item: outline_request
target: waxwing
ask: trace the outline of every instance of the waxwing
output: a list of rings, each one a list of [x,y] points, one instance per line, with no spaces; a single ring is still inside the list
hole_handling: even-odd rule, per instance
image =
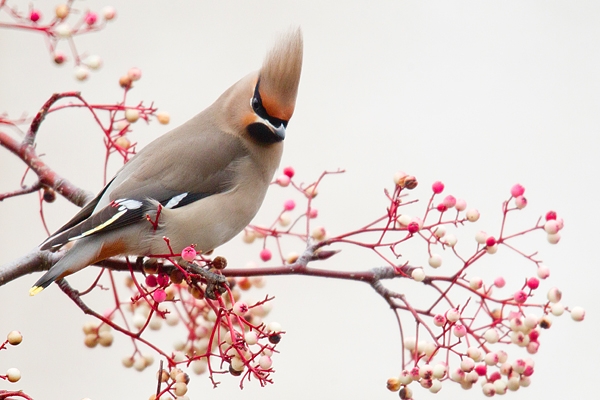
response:
[[[241,231],[257,213],[280,161],[287,124],[294,111],[302,65],[303,43],[300,29],[296,29],[281,38],[267,56],[260,70],[246,76],[229,88],[209,107],[185,123],[152,142],[131,159],[99,194],[66,224],[42,243],[39,249],[54,251],[71,242],[75,242],[62,258],[30,288],[30,295],[37,294],[56,280],[110,257],[121,255],[156,256],[171,254],[164,237],[169,239],[172,252],[179,255],[186,246],[195,245],[197,250],[205,253],[228,241]]]

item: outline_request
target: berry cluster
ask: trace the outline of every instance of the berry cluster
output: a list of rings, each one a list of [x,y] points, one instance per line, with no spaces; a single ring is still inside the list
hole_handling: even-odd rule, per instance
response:
[[[391,391],[398,391],[402,399],[412,399],[412,387],[417,384],[433,393],[440,392],[443,381],[453,381],[467,390],[480,381],[484,395],[503,394],[529,385],[534,369],[533,359],[509,356],[519,347],[532,355],[539,351],[541,334],[552,325],[551,316],[559,316],[567,310],[575,321],[582,321],[586,312],[580,307],[568,308],[561,303],[561,291],[555,287],[549,288],[545,300],[540,294],[541,282],[549,277],[550,269],[535,257],[537,253],[525,253],[517,247],[518,239],[542,230],[551,244],[557,244],[565,222],[553,211],[549,211],[530,228],[510,233],[507,228],[508,218],[527,206],[524,187],[518,184],[511,187],[509,199],[503,202],[500,229],[494,236],[479,230],[470,245],[457,245],[463,226],[479,222],[480,211],[467,207],[467,202],[452,195],[442,196],[446,186],[440,181],[431,184],[432,194],[426,206],[419,211],[417,201],[407,199],[406,192],[415,188],[418,183],[415,177],[402,173],[395,174],[393,192],[385,191],[389,203],[384,215],[348,233],[329,235],[324,227],[311,228],[311,222],[317,215],[312,203],[323,175],[316,182],[300,186],[293,181],[294,171],[289,166],[275,183],[283,187],[291,187],[303,194],[307,204],[296,217],[291,213],[296,207],[295,201],[287,200],[271,226],[249,226],[243,236],[244,242],[251,243],[258,238],[263,240],[259,258],[266,263],[273,257],[268,245],[274,242],[283,262],[289,265],[298,262],[297,252],[283,256],[284,238],[300,239],[320,249],[336,244],[344,244],[370,250],[388,265],[370,274],[363,273],[362,279],[369,282],[388,303],[397,315],[403,340],[402,370],[399,376],[389,379],[387,385]],[[534,277],[525,272],[520,281],[511,281],[503,275],[482,278],[475,273],[481,263],[495,264],[491,258],[496,254],[512,254],[536,267]],[[387,289],[380,283],[384,279],[410,279],[422,285],[421,297],[430,296],[425,307],[419,297],[419,308],[404,294]],[[413,250],[420,242],[425,244],[427,265],[414,264],[401,253],[409,241]],[[352,279],[341,272],[320,270],[318,276],[346,279]],[[300,220],[306,220],[306,225],[294,230]],[[414,335],[406,335],[407,327],[414,330]],[[409,207],[416,208],[416,215],[408,212]],[[266,276],[273,270],[263,266]],[[492,268],[488,266],[483,273],[487,275]]]
[[[161,390],[157,397],[169,395],[182,396],[187,390],[189,376],[180,369],[188,367],[196,374],[208,373],[215,387],[219,383],[216,379],[218,374],[228,374],[240,377],[240,388],[246,380],[256,379],[262,386],[272,382],[272,357],[283,334],[281,326],[277,322],[264,323],[263,319],[271,309],[269,296],[258,302],[246,302],[241,299],[241,293],[253,287],[263,287],[264,281],[261,277],[245,278],[226,278],[221,274],[228,262],[222,257],[209,258],[196,252],[192,245],[179,254],[164,255],[161,259],[149,258],[143,264],[144,279],[140,282],[133,272],[127,279],[126,285],[130,291],[128,300],[122,301],[112,278],[115,305],[102,315],[91,313],[99,319],[100,323],[90,322],[84,326],[85,344],[89,347],[95,347],[97,343],[107,347],[113,342],[112,329],[116,330],[133,339],[133,353],[123,358],[123,365],[141,371],[153,363],[154,357],[150,354],[142,354],[138,345],[144,344],[165,359],[169,369],[160,374]],[[173,351],[162,350],[148,339],[147,331],[158,331],[165,325],[183,327],[181,338],[174,341]],[[122,319],[123,323],[118,325],[115,321],[116,317]]]
[[[11,331],[7,336],[7,338],[4,342],[0,344],[0,351],[7,349],[7,345],[16,346],[22,342],[23,338],[22,334],[18,331]],[[21,374],[18,368],[11,367],[7,370],[5,375],[0,375],[0,379],[9,381],[13,383],[18,382],[21,378]],[[2,389],[0,391],[0,398],[4,398]]]
[[[54,9],[52,15],[45,17],[41,10],[30,6],[28,11],[20,11],[15,7],[11,7],[6,0],[0,2],[0,13],[3,12],[10,18],[11,22],[0,22],[0,27],[25,30],[45,35],[49,52],[55,64],[61,65],[68,61],[68,57],[66,53],[59,49],[59,45],[62,41],[67,42],[75,65],[74,75],[77,80],[83,81],[88,78],[91,70],[98,70],[102,65],[102,59],[97,55],[83,55],[78,52],[74,40],[75,36],[102,30],[108,23],[116,18],[116,12],[113,7],[107,6],[99,13],[89,10],[83,12],[73,7],[75,0],[69,0],[65,3],[57,5]]]

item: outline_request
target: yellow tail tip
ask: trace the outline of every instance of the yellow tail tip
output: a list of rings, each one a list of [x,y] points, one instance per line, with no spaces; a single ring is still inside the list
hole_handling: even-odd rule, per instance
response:
[[[44,290],[44,288],[40,286],[32,286],[34,287],[30,288],[29,293],[30,296],[33,296],[39,293]]]

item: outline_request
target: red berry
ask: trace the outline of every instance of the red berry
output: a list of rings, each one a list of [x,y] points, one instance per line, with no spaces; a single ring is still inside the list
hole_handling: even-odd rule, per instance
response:
[[[440,212],[445,212],[447,210],[447,206],[443,203],[441,203],[437,205],[437,210]]]
[[[29,18],[32,22],[36,22],[41,19],[41,15],[40,11],[36,10],[31,10],[29,17]]]
[[[284,175],[288,176],[289,178],[293,178],[294,174],[295,176],[295,171],[293,167],[289,166],[287,167],[285,167],[283,171]]]
[[[410,224],[409,222],[408,229],[409,233],[413,234],[419,231],[419,224],[416,222],[411,222]]]
[[[539,337],[539,331],[535,330],[531,330],[533,331],[529,332],[529,337],[531,341],[537,341],[537,340]]]
[[[500,372],[496,371],[492,373],[488,379],[488,381],[493,383],[495,381],[501,378],[501,376]]]
[[[550,220],[556,220],[557,218],[557,213],[554,211],[549,211],[548,213],[547,211],[545,218],[547,221]]]
[[[157,280],[155,275],[150,275],[146,276],[145,282],[148,287],[153,287],[157,286]]]
[[[486,239],[486,246],[490,247],[494,246],[497,242],[495,238],[492,236],[491,236]]]
[[[476,373],[480,376],[485,376],[487,372],[487,368],[486,364],[480,364],[476,365],[475,369],[474,369]]]
[[[165,274],[159,274],[156,279],[158,285],[161,286],[166,286],[169,282],[169,276]]]

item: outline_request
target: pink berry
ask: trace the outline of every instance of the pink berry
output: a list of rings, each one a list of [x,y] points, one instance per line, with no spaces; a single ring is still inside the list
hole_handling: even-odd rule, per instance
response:
[[[40,20],[41,18],[41,12],[38,10],[33,9],[30,13],[29,18],[32,22],[36,22]]]
[[[467,204],[465,200],[463,199],[458,199],[457,198],[455,207],[457,211],[464,211],[466,208]]]
[[[417,233],[419,230],[419,224],[416,222],[410,222],[407,228],[408,228],[408,232],[412,234]]]
[[[556,220],[557,218],[557,213],[554,211],[549,211],[548,213],[547,211],[545,218],[547,221],[550,220]]]
[[[444,189],[444,185],[442,182],[438,181],[437,181],[433,183],[432,188],[432,189],[435,194],[440,194]]]
[[[270,250],[266,248],[264,248],[260,253],[260,257],[262,261],[266,262],[270,260],[272,258],[272,254]]]
[[[88,12],[85,17],[85,20],[86,24],[90,25],[90,26],[96,23],[98,17],[96,13],[92,12]]]
[[[527,286],[531,289],[533,290],[538,288],[539,286],[539,279],[538,279],[534,277],[530,277],[527,281]]]
[[[523,195],[525,190],[525,189],[522,185],[518,184],[515,184],[511,189],[511,195],[516,198]]]
[[[527,205],[527,199],[523,196],[518,196],[515,200],[516,207],[519,209],[522,209],[526,207]]]
[[[195,258],[197,254],[196,250],[193,247],[189,246],[185,248],[184,248],[181,254],[181,256],[185,261],[192,262]]]
[[[133,67],[128,70],[127,75],[131,80],[132,81],[136,81],[140,79],[141,79],[142,73],[140,69],[136,67]]]
[[[290,178],[293,178],[294,174],[295,176],[295,171],[293,167],[289,166],[287,167],[285,167],[283,171],[284,175],[285,175]]]
[[[317,218],[318,214],[318,210],[314,208],[310,208],[308,211],[308,217],[312,219]]]
[[[438,207],[436,207],[439,212],[445,212],[447,210],[447,206],[445,204],[441,203],[436,206]]]
[[[157,289],[153,294],[153,299],[158,303],[165,301],[167,296],[165,291],[161,289]]]
[[[290,200],[285,201],[284,205],[284,209],[287,211],[291,211],[295,208],[295,204],[294,200],[288,199]]]
[[[486,239],[486,246],[490,247],[495,245],[497,243],[496,239],[492,236],[491,236]]]
[[[524,291],[520,290],[516,292],[515,293],[513,296],[514,301],[519,304],[524,304],[527,299],[528,296],[527,295]]]
[[[445,316],[441,314],[437,314],[433,319],[434,326],[435,325],[439,327],[443,326],[446,322],[446,318]]]
[[[456,198],[454,197],[455,196],[449,195],[444,198],[443,203],[445,205],[449,208],[453,208],[456,204]]]
[[[145,282],[148,287],[155,287],[159,284],[157,284],[157,280],[155,275],[149,275],[147,276],[146,277]]]
[[[494,281],[494,285],[499,288],[500,288],[504,287],[506,283],[504,278],[500,276],[501,277],[497,277]]]
[[[467,327],[461,324],[455,324],[453,329],[453,333],[457,338],[464,337],[467,333]]]
[[[285,175],[281,175],[283,176],[278,177],[276,181],[278,185],[279,185],[282,187],[287,187],[290,183],[291,180],[289,176]]]

